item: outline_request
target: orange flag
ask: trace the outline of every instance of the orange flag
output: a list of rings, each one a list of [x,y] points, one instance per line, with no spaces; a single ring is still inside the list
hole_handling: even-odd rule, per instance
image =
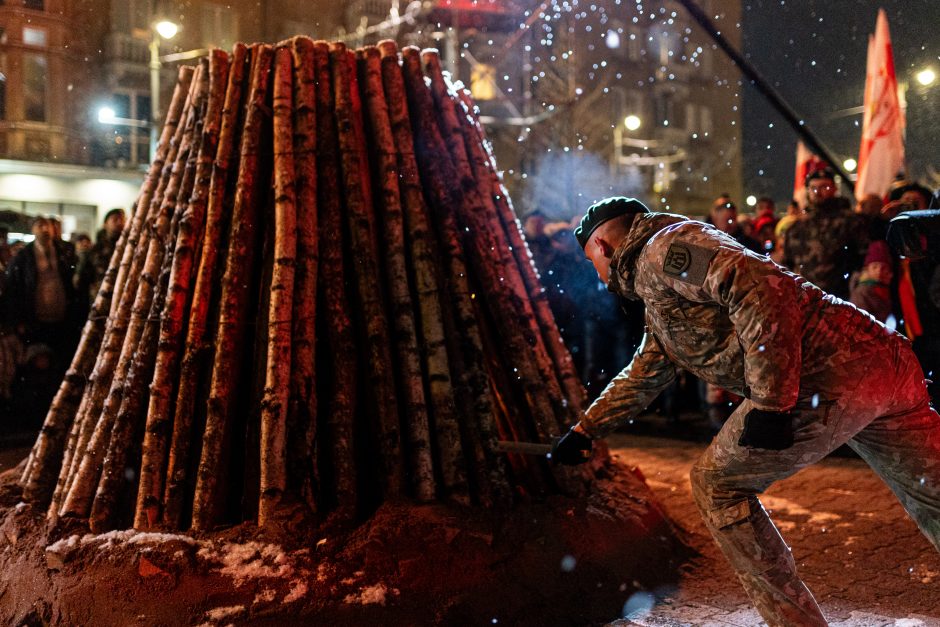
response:
[[[900,103],[887,18],[884,9],[879,9],[874,36],[870,36],[869,41],[864,99],[864,113],[860,151],[858,161],[858,177],[855,188],[856,199],[861,199],[868,194],[875,194],[882,198],[888,191],[891,183],[897,174],[904,169],[904,148],[903,137],[905,118]]]

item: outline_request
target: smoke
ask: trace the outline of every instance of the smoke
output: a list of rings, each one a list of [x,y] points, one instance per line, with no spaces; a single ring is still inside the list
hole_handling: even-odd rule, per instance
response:
[[[613,172],[609,163],[596,154],[582,151],[565,151],[556,147],[542,154],[527,174],[526,183],[521,196],[521,208],[523,213],[535,209],[540,209],[551,219],[568,221],[573,217],[582,215],[587,207],[594,202],[608,196],[619,195],[636,197],[646,202],[643,180],[638,168],[634,167]]]

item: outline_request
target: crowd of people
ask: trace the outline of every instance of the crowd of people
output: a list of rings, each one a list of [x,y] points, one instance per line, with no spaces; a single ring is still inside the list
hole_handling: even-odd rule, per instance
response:
[[[121,209],[113,209],[107,213],[94,243],[87,234],[76,233],[68,240],[63,239],[60,219],[53,216],[34,216],[31,225],[32,240],[9,244],[5,233],[0,233],[0,325],[0,409],[4,436],[27,435],[38,429],[66,370],[79,340],[82,328],[125,222],[125,212]]]
[[[832,295],[853,304],[909,338],[929,380],[940,378],[940,266],[929,256],[918,259],[908,258],[888,243],[888,223],[899,214],[928,208],[933,200],[929,189],[911,181],[898,181],[884,199],[872,194],[853,204],[839,193],[833,170],[826,168],[809,173],[805,181],[806,201],[803,207],[795,200],[789,202],[784,212],[778,212],[773,198],[759,197],[753,213],[740,213],[727,193],[716,198],[704,220],[755,254],[766,256],[790,271],[802,276]],[[574,238],[572,222],[550,222],[544,213],[535,209],[524,216],[524,233],[548,295],[555,318],[591,398],[598,395],[603,388],[629,361],[643,334],[644,319],[641,303],[621,302],[602,285]],[[684,373],[659,397],[660,409],[672,420],[678,420],[681,410],[697,410],[707,418],[710,429],[716,432],[742,399],[729,392]],[[929,392],[936,405],[940,392],[937,383],[929,383]]]

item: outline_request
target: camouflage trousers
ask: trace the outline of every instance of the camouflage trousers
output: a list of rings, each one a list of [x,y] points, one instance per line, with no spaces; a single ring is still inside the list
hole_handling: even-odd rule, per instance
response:
[[[930,405],[921,368],[905,338],[893,335],[876,344],[853,348],[847,360],[827,373],[803,381],[794,419],[795,446],[779,451],[741,447],[737,443],[743,427],[743,418],[753,406],[748,399],[734,412],[691,472],[692,493],[710,532],[739,577],[755,607],[770,626],[815,626],[828,624],[813,597],[797,573],[792,554],[759,501],[758,495],[778,480],[796,473],[847,442],[889,486],[932,545],[940,551],[940,416]]]

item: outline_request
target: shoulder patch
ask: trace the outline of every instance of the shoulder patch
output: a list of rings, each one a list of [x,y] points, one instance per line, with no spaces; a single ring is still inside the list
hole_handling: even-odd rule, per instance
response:
[[[705,248],[691,243],[679,242],[670,245],[664,259],[663,272],[691,284],[702,286],[707,275],[708,267],[717,250]]]

